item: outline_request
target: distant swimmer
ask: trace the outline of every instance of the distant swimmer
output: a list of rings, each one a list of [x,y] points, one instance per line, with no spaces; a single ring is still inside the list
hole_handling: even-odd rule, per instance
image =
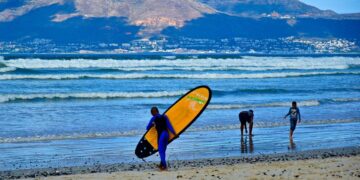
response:
[[[290,108],[288,113],[285,115],[284,119],[286,119],[290,114],[290,127],[289,138],[291,139],[293,137],[293,133],[296,127],[297,123],[300,123],[301,121],[301,117],[299,107],[298,109],[297,104],[294,100],[292,103],[292,107]]]
[[[243,111],[239,113],[239,120],[241,124],[240,127],[241,131],[241,135],[243,135],[243,131],[244,127],[245,129],[246,134],[247,132],[246,122],[249,123],[249,135],[252,136],[253,134],[252,135],[253,122],[254,114],[253,110],[248,110],[250,111]]]
[[[147,131],[148,130],[153,126],[155,126],[158,136],[158,148],[160,156],[161,161],[159,166],[160,170],[165,170],[167,169],[166,158],[165,152],[168,144],[169,136],[168,130],[175,135],[176,135],[175,131],[166,115],[161,115],[157,107],[152,107],[151,110],[152,117],[147,127]]]

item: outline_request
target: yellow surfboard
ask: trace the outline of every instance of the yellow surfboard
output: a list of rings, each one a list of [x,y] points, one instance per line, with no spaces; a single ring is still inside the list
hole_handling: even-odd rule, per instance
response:
[[[205,109],[210,102],[212,93],[208,86],[200,86],[191,90],[174,103],[171,107],[166,110],[164,114],[168,117],[170,122],[176,133],[176,136],[169,131],[169,144],[174,138],[174,137],[179,135],[185,131],[201,114]],[[158,148],[158,135],[155,127],[152,127],[146,132],[139,142],[135,150],[135,154],[140,158],[143,158],[151,155],[157,152]]]

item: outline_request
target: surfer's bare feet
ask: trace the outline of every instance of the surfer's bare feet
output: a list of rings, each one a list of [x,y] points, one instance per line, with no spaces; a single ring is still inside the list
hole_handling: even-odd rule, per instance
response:
[[[167,168],[161,165],[161,164],[159,165],[158,166],[159,170],[162,171],[167,171]]]

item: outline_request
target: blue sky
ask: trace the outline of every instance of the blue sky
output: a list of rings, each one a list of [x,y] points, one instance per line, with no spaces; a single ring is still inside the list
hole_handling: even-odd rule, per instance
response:
[[[329,9],[334,11],[338,13],[355,13],[355,12],[359,13],[360,11],[360,0],[300,0],[303,2],[307,4],[312,5],[319,8],[323,10]]]

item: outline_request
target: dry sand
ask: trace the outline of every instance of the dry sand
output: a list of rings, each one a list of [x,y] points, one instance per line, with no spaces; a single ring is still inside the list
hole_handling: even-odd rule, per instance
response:
[[[360,155],[348,157],[334,157],[323,159],[297,160],[289,161],[267,162],[232,164],[234,165],[223,165],[207,166],[200,168],[192,168],[186,167],[178,169],[171,169],[161,172],[157,169],[140,171],[126,171],[111,173],[104,173],[86,174],[48,177],[44,179],[64,179],[68,180],[75,179],[150,179],[230,179],[294,179],[298,178],[301,179],[360,179]]]

